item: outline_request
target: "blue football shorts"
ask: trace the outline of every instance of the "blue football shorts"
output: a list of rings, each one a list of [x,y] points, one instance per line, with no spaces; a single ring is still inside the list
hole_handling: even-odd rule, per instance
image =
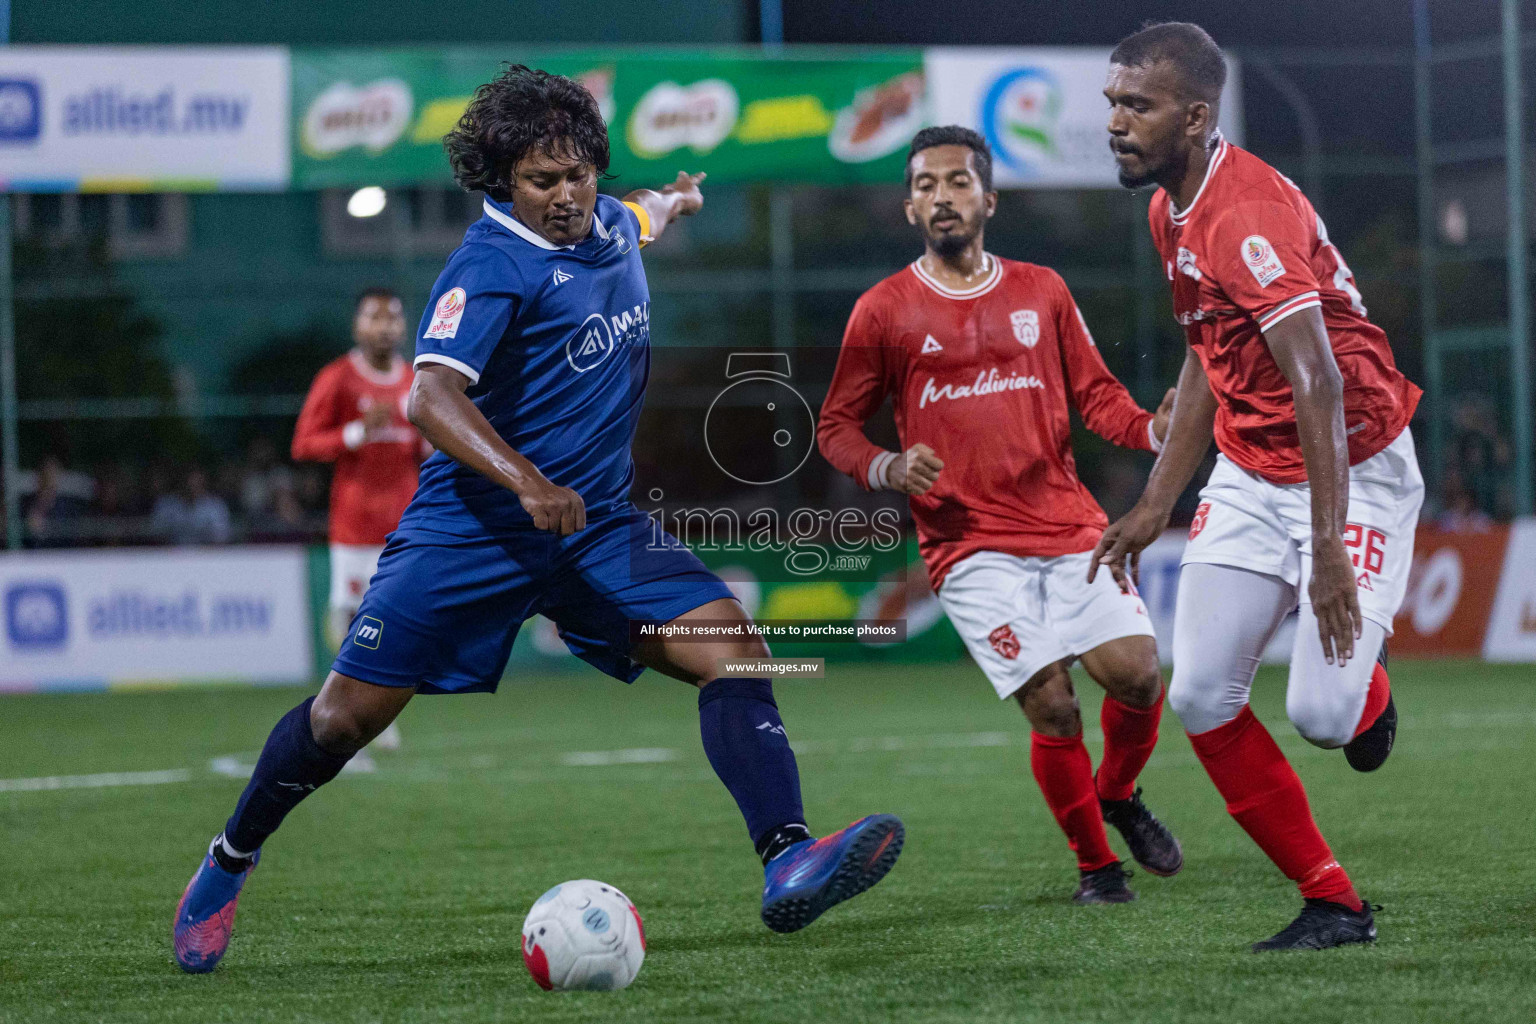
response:
[[[492,692],[497,688],[521,624],[536,613],[552,620],[570,651],[608,675],[630,683],[645,669],[632,658],[631,622],[665,622],[716,599],[733,597],[731,591],[696,556],[657,527],[649,516],[629,503],[589,520],[584,529],[568,537],[534,529],[470,538],[411,526],[392,533],[333,667],[340,674],[378,685],[419,688],[420,693]]]

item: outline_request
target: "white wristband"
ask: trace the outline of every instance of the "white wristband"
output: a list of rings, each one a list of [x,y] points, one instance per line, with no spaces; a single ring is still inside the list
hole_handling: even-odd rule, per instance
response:
[[[886,451],[876,456],[871,462],[868,473],[867,480],[870,490],[890,489],[891,485],[887,476],[888,467],[899,457],[899,453]]]
[[[346,424],[343,429],[342,438],[347,449],[355,450],[363,444],[366,436],[366,428],[363,420],[354,420]]]
[[[1163,442],[1158,439],[1154,429],[1155,418],[1148,421],[1147,428],[1148,437],[1151,449],[1156,454],[1160,454],[1163,449]]]

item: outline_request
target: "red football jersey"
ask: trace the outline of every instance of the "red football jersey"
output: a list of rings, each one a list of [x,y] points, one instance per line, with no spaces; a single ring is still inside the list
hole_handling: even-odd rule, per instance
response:
[[[1422,391],[1398,371],[1385,333],[1369,321],[1351,272],[1308,200],[1290,180],[1256,157],[1222,139],[1213,153],[1204,183],[1187,209],[1174,213],[1167,192],[1159,188],[1150,205],[1150,227],[1172,288],[1174,311],[1204,368],[1218,404],[1213,435],[1220,450],[1238,466],[1280,484],[1306,481],[1291,389],[1260,333],[1297,311],[1320,305],[1334,356],[1344,381],[1344,407],[1350,464],[1357,464],[1385,449],[1408,425]]]
[[[910,501],[922,553],[935,589],[951,566],[979,550],[1047,557],[1092,550],[1108,520],[1078,478],[1070,446],[1069,404],[1075,405],[1091,429],[1120,446],[1149,450],[1151,414],[1141,409],[1105,365],[1063,280],[1048,268],[989,256],[990,274],[965,292],[946,289],[914,263],[863,294],[852,312],[818,426],[820,450],[832,464],[868,488],[877,487],[893,455],[868,441],[862,427],[890,395],[903,448],[925,443],[945,462],[934,488]]]
[[[343,544],[382,545],[415,493],[425,442],[405,417],[405,406],[413,375],[410,366],[397,355],[389,371],[377,371],[355,350],[327,364],[315,378],[297,422],[291,450],[294,460],[335,462],[330,505],[330,541]],[[388,424],[364,439],[363,412],[379,403],[391,410]]]

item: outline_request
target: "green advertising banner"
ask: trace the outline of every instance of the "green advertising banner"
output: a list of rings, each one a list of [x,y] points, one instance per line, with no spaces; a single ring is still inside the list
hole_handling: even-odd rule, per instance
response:
[[[450,178],[440,139],[455,125],[476,87],[497,75],[504,62],[520,62],[578,79],[594,94],[609,125],[613,172],[631,186],[668,180],[679,170],[706,171],[717,181],[880,182],[899,179],[906,143],[929,118],[921,49],[862,51],[857,57],[805,54],[772,58],[753,53],[568,50],[515,51],[478,47],[455,49],[341,50],[295,49],[292,53],[293,187],[307,188],[447,182]]]

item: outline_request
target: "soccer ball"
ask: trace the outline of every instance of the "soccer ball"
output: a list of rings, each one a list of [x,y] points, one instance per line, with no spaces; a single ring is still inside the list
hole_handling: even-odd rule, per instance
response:
[[[584,879],[557,884],[538,898],[526,918],[522,930],[522,956],[535,982],[546,990],[615,990],[627,987],[638,974],[645,955],[645,938],[641,919],[633,903],[617,888],[599,881]]]

